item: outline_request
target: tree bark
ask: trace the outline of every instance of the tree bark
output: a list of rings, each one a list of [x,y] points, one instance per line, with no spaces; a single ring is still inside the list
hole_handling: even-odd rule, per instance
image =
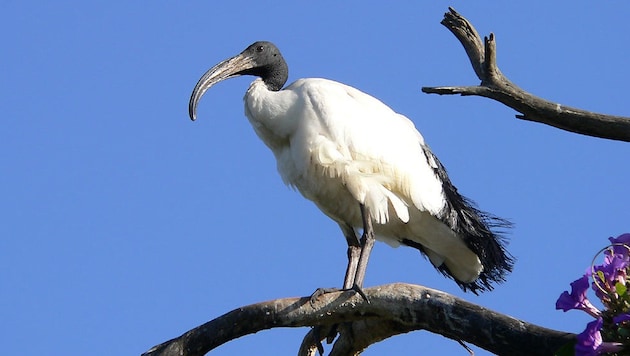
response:
[[[332,347],[331,355],[356,355],[372,344],[392,336],[416,330],[426,330],[458,341],[469,342],[496,354],[508,355],[550,355],[564,345],[575,340],[574,334],[543,328],[496,312],[455,297],[446,293],[421,286],[397,283],[365,289],[369,303],[353,292],[339,292],[326,294],[320,297],[313,306],[310,302],[310,297],[279,299],[241,307],[193,329],[176,338],[156,346],[142,355],[150,356],[185,355],[202,355],[231,340],[263,330],[278,327],[290,327],[321,326],[325,328],[338,323],[340,336]],[[316,338],[311,338],[312,345],[303,345],[302,352],[307,349],[312,355],[316,349]]]
[[[467,86],[423,87],[422,92],[444,95],[459,94],[463,96],[474,95],[493,99],[521,113],[515,116],[520,119],[542,123],[576,133],[597,137],[630,142],[630,118],[626,117],[600,114],[566,106],[545,100],[526,92],[507,79],[501,72],[496,63],[496,41],[492,33],[482,41],[472,24],[450,7],[441,23],[451,31],[462,44],[468,56],[474,71],[481,82],[479,86]]]

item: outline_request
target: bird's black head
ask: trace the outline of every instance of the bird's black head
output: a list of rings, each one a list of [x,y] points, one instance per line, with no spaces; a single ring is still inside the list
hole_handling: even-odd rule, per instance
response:
[[[237,76],[244,75],[252,75],[260,77],[264,82],[269,90],[276,91],[280,90],[284,85],[288,78],[288,67],[279,50],[273,43],[265,41],[259,41],[250,45],[242,52],[236,56],[223,61],[213,67],[204,74],[198,82],[194,89],[189,102],[189,113],[192,120],[196,119],[196,107],[202,95],[213,85],[223,80]]]
[[[288,78],[288,67],[279,50],[273,43],[265,41],[258,41],[247,47],[240,55],[253,59],[253,68],[246,69],[236,74],[253,75],[261,77],[270,90],[277,91],[283,87]]]

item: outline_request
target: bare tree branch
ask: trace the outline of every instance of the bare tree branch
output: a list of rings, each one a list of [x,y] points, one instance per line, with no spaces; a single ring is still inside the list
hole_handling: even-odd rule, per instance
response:
[[[455,297],[446,293],[420,286],[405,284],[390,284],[364,290],[371,303],[366,303],[361,297],[352,292],[343,292],[324,294],[313,307],[309,302],[309,297],[279,299],[241,307],[193,329],[176,338],[154,347],[142,355],[202,355],[231,340],[263,330],[278,327],[330,326],[338,323],[340,336],[333,347],[330,355],[353,355],[359,353],[370,345],[391,336],[417,330],[426,330],[455,340],[468,342],[497,354],[524,355],[549,355],[565,344],[576,339],[574,334],[547,329],[512,318]],[[303,344],[303,351],[310,350],[310,355],[314,355],[313,342],[310,346]]]
[[[481,96],[493,99],[522,113],[517,118],[546,124],[572,132],[597,137],[630,142],[630,118],[620,116],[604,115],[562,105],[545,100],[528,93],[515,85],[504,76],[496,65],[496,42],[492,33],[482,41],[477,32],[469,21],[456,12],[453,8],[449,8],[441,23],[451,31],[462,44],[470,60],[472,66],[481,83],[477,86],[451,87],[423,87],[422,92],[444,95],[459,94],[463,96],[472,95]]]

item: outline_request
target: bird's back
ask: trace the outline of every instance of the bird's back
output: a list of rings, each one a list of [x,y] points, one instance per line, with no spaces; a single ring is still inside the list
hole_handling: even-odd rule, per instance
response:
[[[408,221],[408,206],[437,214],[445,205],[441,182],[423,153],[424,139],[410,120],[394,111],[377,99],[349,86],[325,79],[310,78],[298,80],[284,91],[294,91],[303,102],[299,103],[300,112],[290,119],[297,121],[295,130],[291,135],[288,149],[291,154],[285,158],[291,161],[294,172],[287,177],[288,183],[296,186],[300,191],[321,189],[320,185],[330,184],[322,176],[339,180],[355,199],[363,203],[372,199],[375,222],[385,224],[392,216],[404,222]],[[280,168],[281,174],[287,169]],[[381,192],[379,187],[386,189]]]
[[[410,120],[394,111],[377,99],[349,86],[325,79],[310,78],[299,80],[279,92],[266,91],[263,85],[252,84],[246,96],[246,113],[259,136],[273,151],[278,162],[278,169],[285,183],[295,187],[307,198],[315,202],[322,211],[340,224],[349,224],[357,228],[362,226],[359,203],[366,205],[371,212],[378,238],[396,246],[402,243],[419,249],[428,256],[434,265],[465,285],[472,282],[487,268],[465,240],[466,231],[457,231],[457,227],[449,224],[449,209],[455,205],[448,200],[455,198],[445,188],[452,187],[442,166],[426,145],[422,136]],[[280,117],[274,114],[264,102],[272,101],[290,115]],[[277,132],[283,132],[283,137],[278,137]],[[273,132],[275,136],[271,137],[267,132]]]

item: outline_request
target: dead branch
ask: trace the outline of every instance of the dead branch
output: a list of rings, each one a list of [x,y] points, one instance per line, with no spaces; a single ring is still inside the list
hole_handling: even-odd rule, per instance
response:
[[[202,355],[231,340],[263,330],[278,327],[297,327],[316,326],[329,327],[338,323],[340,336],[332,347],[331,355],[353,355],[359,353],[370,345],[391,336],[417,330],[426,330],[455,340],[469,342],[496,354],[525,355],[549,355],[565,344],[575,339],[575,335],[536,326],[473,304],[443,292],[420,286],[399,283],[364,289],[371,303],[366,303],[361,297],[352,292],[337,292],[323,295],[313,307],[309,302],[309,297],[279,299],[241,307],[193,329],[176,338],[156,346],[142,355],[149,356]],[[303,345],[302,351],[307,350],[313,354],[316,349],[314,339],[312,345]]]
[[[474,95],[490,98],[518,111],[522,114],[515,116],[520,119],[542,123],[572,132],[597,137],[630,142],[630,118],[626,117],[600,114],[565,106],[542,99],[526,92],[507,79],[498,68],[496,62],[496,41],[492,33],[482,41],[472,24],[450,7],[441,23],[451,31],[462,44],[469,58],[474,71],[481,82],[479,86],[447,87],[423,87],[422,92],[444,95],[459,94],[463,96]]]

